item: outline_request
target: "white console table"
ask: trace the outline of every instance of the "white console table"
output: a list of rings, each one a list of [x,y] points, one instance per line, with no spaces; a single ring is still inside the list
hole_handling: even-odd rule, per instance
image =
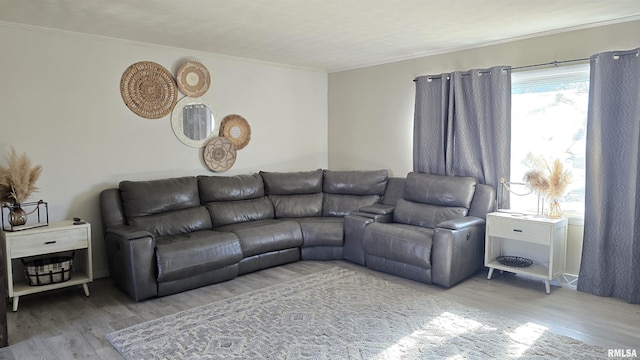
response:
[[[550,294],[550,281],[563,275],[565,270],[565,264],[568,220],[564,218],[551,218],[501,212],[488,213],[486,219],[485,266],[489,267],[488,279],[491,279],[494,269],[527,275],[544,280],[546,293]],[[495,258],[499,256],[517,256],[533,260],[533,265],[526,267],[516,267],[503,265]]]
[[[13,311],[17,311],[20,296],[77,285],[82,285],[85,295],[89,297],[88,283],[93,281],[91,246],[91,231],[90,224],[84,223],[74,225],[72,220],[48,224],[48,226],[13,232],[0,232],[4,245],[6,264],[6,278],[9,298],[13,301]],[[25,275],[14,277],[14,268],[21,258],[58,253],[76,250],[76,256],[83,256],[82,267],[76,265],[74,260],[73,271],[69,280],[63,282],[37,286],[29,286]]]

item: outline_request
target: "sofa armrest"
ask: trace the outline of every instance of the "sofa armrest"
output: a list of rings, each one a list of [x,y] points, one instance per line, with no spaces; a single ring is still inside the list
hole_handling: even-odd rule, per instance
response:
[[[454,230],[458,230],[470,227],[476,225],[484,225],[485,221],[484,219],[471,216],[466,216],[466,217],[455,219],[444,221],[438,224],[435,228],[444,228]]]
[[[105,232],[105,243],[110,273],[116,284],[136,301],[157,296],[157,267],[155,253],[155,238],[151,233],[129,226],[124,225],[108,228]]]
[[[366,226],[374,222],[373,218],[351,214],[344,217],[344,234],[343,257],[344,259],[361,265],[365,265],[365,256],[362,241],[364,230]]]
[[[104,231],[108,234],[110,233],[119,238],[123,240],[132,240],[142,238],[149,237],[153,238],[153,235],[149,231],[136,228],[132,226],[123,225],[121,226],[114,226],[109,228]]]
[[[395,208],[394,206],[381,204],[373,204],[375,205],[370,205],[362,207],[358,210],[361,212],[383,215],[392,214]]]
[[[392,222],[393,218],[393,212],[395,208],[394,206],[380,204],[371,205],[362,207],[358,211],[351,214],[352,215],[358,216],[371,219],[376,222],[380,222],[387,223]]]
[[[445,221],[435,228],[431,255],[432,273],[432,282],[448,288],[472,275],[482,267],[484,256],[485,222],[482,218],[466,217],[460,219]]]

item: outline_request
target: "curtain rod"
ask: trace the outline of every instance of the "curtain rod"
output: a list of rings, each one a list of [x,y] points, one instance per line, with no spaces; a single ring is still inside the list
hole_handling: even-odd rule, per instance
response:
[[[512,67],[510,71],[532,68],[532,67],[547,66],[551,65],[556,66],[563,64],[565,64],[577,62],[582,62],[589,61],[592,59],[590,58],[583,58],[581,59],[577,59],[558,61],[553,61],[546,63],[537,64],[520,66]],[[439,76],[441,75],[435,75],[431,77],[435,78],[433,79],[441,77]],[[424,76],[426,75],[421,75],[412,80],[415,82],[420,76]],[[489,72],[491,71],[487,70],[483,72]]]
[[[585,62],[590,60],[590,58],[579,58],[581,59],[576,59],[560,61],[556,61],[545,63],[544,63],[514,67],[510,70],[517,70],[535,67],[546,66],[551,66],[549,65],[557,66],[562,64],[578,62]]]
[[[562,64],[578,62],[583,62],[590,61],[590,58],[578,58],[580,59],[575,59],[560,61],[556,61],[545,63],[535,64],[516,67],[512,67],[511,70],[517,70],[535,67],[547,66],[554,65],[552,66],[557,66]],[[439,78],[441,76],[439,75],[436,75],[431,77],[435,78]],[[417,76],[413,81],[415,82],[417,80]],[[489,72],[488,69],[487,71],[483,71],[485,72]],[[423,76],[425,75],[420,75]]]
[[[437,79],[441,78],[443,74],[440,74],[436,75],[422,75],[418,76],[412,80],[415,82],[417,81],[418,77],[427,76],[429,77],[429,82],[431,78],[432,79]],[[489,69],[484,69],[478,70],[479,74],[484,74],[491,73],[491,68],[487,68]],[[462,76],[466,76],[470,75],[471,71],[472,70],[467,70],[469,71],[463,71],[465,72],[458,71]],[[503,66],[502,71],[504,73],[506,73],[504,69],[508,68]],[[449,80],[449,76],[447,76],[447,80]]]
[[[592,60],[589,56],[588,58],[581,58],[568,60],[548,62],[549,63],[544,63],[514,67],[511,68],[512,71],[515,70],[525,69],[534,67],[549,66],[551,65],[556,66],[563,64],[578,62],[586,62]],[[624,52],[617,53],[619,54],[614,54],[614,58],[616,57],[630,55],[640,56],[640,50],[638,49],[628,51]],[[439,76],[433,76],[433,78],[439,78]],[[415,82],[417,80],[417,76],[413,81]]]

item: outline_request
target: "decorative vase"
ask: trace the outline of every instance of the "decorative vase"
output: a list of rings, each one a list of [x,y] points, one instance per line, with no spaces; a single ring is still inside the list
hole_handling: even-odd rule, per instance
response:
[[[548,216],[551,218],[559,218],[562,216],[562,212],[559,201],[557,199],[553,199],[550,204]]]
[[[28,215],[25,210],[21,208],[20,204],[13,204],[10,208],[9,214],[9,218],[8,220],[10,225],[15,226],[19,226],[24,225],[26,224]]]

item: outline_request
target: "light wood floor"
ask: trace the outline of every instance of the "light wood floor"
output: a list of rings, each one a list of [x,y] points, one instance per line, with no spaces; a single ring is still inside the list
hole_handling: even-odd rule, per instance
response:
[[[90,284],[91,297],[84,297],[81,287],[64,289],[21,297],[18,312],[12,312],[8,303],[9,347],[0,349],[0,359],[123,359],[105,338],[105,334],[139,323],[226,298],[338,266],[374,274],[383,278],[423,287],[446,301],[454,301],[524,323],[530,322],[546,327],[551,332],[566,335],[606,349],[634,349],[640,353],[640,306],[629,304],[619,299],[598,297],[566,288],[553,287],[550,295],[545,295],[543,283],[537,280],[518,277],[512,274],[494,274],[493,280],[487,280],[485,271],[450,289],[421,284],[374,271],[343,261],[324,262],[298,262],[241,276],[230,281],[170,296],[139,302],[135,302],[115,287],[110,279],[100,279]]]

